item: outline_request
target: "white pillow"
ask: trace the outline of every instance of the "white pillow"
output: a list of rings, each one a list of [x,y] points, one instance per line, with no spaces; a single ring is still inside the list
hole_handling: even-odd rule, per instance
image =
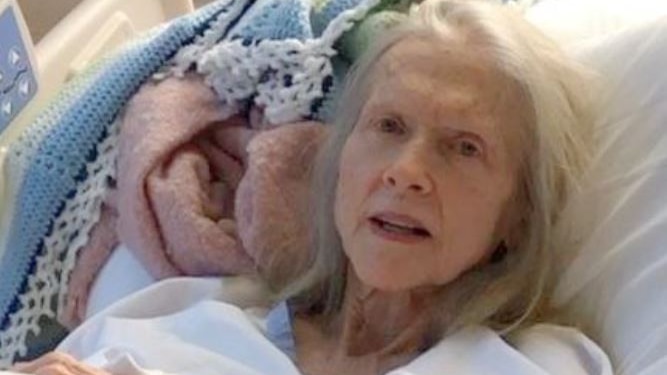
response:
[[[655,20],[667,14],[667,1],[661,0],[542,0],[527,10],[527,18],[533,22],[558,41],[566,43],[602,36],[620,29],[641,24]]]
[[[555,291],[554,304],[565,308],[608,352],[619,375],[667,374],[667,16],[658,20],[611,34],[600,33],[593,39],[579,44],[574,53],[601,73],[606,88],[600,118],[596,126],[596,133],[600,146],[583,190],[573,196],[565,212],[563,230],[580,250],[569,262]]]

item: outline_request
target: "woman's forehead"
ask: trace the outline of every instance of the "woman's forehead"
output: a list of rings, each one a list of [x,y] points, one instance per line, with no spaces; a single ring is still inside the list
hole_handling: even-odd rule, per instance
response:
[[[420,85],[431,88],[447,89],[445,88],[464,86],[478,89],[480,94],[496,94],[492,91],[512,85],[512,80],[503,73],[486,51],[478,45],[467,44],[458,40],[446,40],[434,37],[426,38],[410,37],[399,41],[382,54],[376,63],[375,72],[376,82],[393,84],[399,86],[404,85],[411,86]]]
[[[409,36],[399,40],[388,48],[377,60],[378,69],[389,74],[394,74],[404,70],[407,65],[435,72],[445,67],[472,70],[487,70],[491,67],[490,60],[478,44],[467,44],[463,41],[457,39],[432,36]],[[433,64],[434,60],[438,63]]]
[[[459,41],[448,42],[434,38],[407,38],[398,42],[387,50],[377,61],[371,82],[371,94],[369,100],[375,104],[389,103],[396,104],[404,103],[410,108],[414,108],[414,103],[420,103],[419,110],[423,112],[432,109],[433,115],[442,115],[442,111],[449,113],[455,112],[482,115],[496,116],[507,106],[518,108],[517,101],[522,100],[518,84],[504,74],[488,56],[477,47],[466,45]]]
[[[446,124],[457,125],[498,140],[503,139],[511,147],[518,147],[521,134],[526,128],[526,120],[530,118],[530,106],[518,83],[498,68],[496,63],[478,46],[472,46],[458,40],[449,43],[438,38],[405,38],[389,48],[378,60],[373,71],[370,94],[367,104],[369,110],[389,111],[419,122],[429,122],[440,125]]]

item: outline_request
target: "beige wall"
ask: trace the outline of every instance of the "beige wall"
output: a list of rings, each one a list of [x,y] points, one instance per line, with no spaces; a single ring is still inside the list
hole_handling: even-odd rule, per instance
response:
[[[195,6],[195,7],[199,7],[211,2],[215,0],[194,0],[193,2]]]
[[[82,0],[17,0],[20,6],[29,28],[34,44],[38,43],[41,38],[61,19]],[[195,8],[204,5],[215,0],[194,0]]]
[[[34,43],[36,43],[62,18],[82,0],[17,0],[28,26]]]

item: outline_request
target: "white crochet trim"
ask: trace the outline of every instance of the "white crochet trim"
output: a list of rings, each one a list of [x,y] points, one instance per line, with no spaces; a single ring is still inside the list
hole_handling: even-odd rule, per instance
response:
[[[109,136],[97,146],[98,156],[95,161],[87,165],[88,179],[77,187],[74,198],[67,201],[64,210],[55,221],[51,235],[44,240],[44,254],[37,257],[37,270],[28,279],[28,293],[20,296],[21,308],[10,316],[9,330],[0,333],[0,368],[9,366],[17,355],[23,356],[27,354],[26,340],[29,333],[40,334],[39,319],[43,316],[54,318],[57,312],[63,309],[68,287],[70,275],[74,267],[79,250],[87,243],[92,228],[99,220],[102,202],[107,191],[107,178],[115,178],[116,173],[117,147],[120,119],[116,119],[109,129]]]
[[[340,13],[336,18],[332,20],[319,38],[302,41],[294,39],[282,40],[265,40],[244,47],[241,40],[224,41],[209,49],[197,60],[197,71],[204,75],[206,83],[214,89],[223,103],[232,104],[249,98],[254,95],[254,104],[264,109],[264,115],[270,124],[277,124],[299,120],[311,114],[311,105],[314,99],[323,97],[322,86],[323,80],[333,72],[330,59],[338,52],[332,47],[342,34],[353,27],[355,22],[361,20],[380,0],[364,0],[354,8]],[[292,79],[291,85],[287,86],[282,80],[285,75],[290,75]],[[268,77],[261,77],[268,71],[272,71]]]
[[[194,43],[184,47],[179,50],[173,60],[174,65],[170,72],[177,76],[181,77],[203,54],[217,43],[222,38],[232,22],[238,18],[246,7],[248,0],[241,1],[239,0],[227,0],[225,5],[221,5],[224,9],[205,31],[203,35],[197,36]],[[235,7],[230,8],[229,5],[236,1]]]
[[[254,102],[265,110],[264,114],[268,121],[275,124],[298,120],[310,114],[310,107],[313,100],[323,95],[321,88],[323,80],[332,73],[330,58],[336,54],[333,45],[342,34],[353,27],[355,21],[362,19],[380,0],[365,0],[353,9],[343,12],[330,22],[320,38],[308,40],[261,41],[258,45],[243,46],[240,41],[226,41],[213,46],[226,31],[231,21],[237,18],[247,2],[239,2],[237,6],[220,15],[209,30],[191,46],[182,49],[175,58],[174,74],[181,74],[196,62],[200,73],[205,74],[207,83],[215,89],[223,103],[232,108],[255,93]],[[10,316],[10,328],[0,334],[0,368],[9,366],[16,356],[27,354],[26,340],[29,333],[39,334],[39,317],[46,316],[52,319],[64,306],[70,275],[74,267],[79,250],[87,243],[90,232],[99,219],[108,177],[114,178],[116,173],[117,148],[119,124],[117,119],[109,128],[110,135],[97,148],[99,157],[87,166],[89,178],[77,187],[75,197],[67,202],[64,210],[55,221],[53,233],[44,241],[44,254],[37,258],[37,270],[28,280],[30,293],[20,296],[22,307]],[[270,68],[276,73],[260,84],[261,74]],[[284,75],[292,75],[292,84],[287,88],[282,81]]]

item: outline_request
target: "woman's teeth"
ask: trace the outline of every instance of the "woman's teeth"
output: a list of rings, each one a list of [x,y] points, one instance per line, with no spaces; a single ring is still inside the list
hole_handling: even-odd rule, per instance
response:
[[[381,222],[380,224],[383,229],[392,232],[404,234],[413,234],[413,229],[411,228],[401,226],[385,222]]]
[[[429,232],[424,229],[405,226],[388,222],[378,219],[373,219],[383,230],[394,233],[408,235],[429,236]]]

